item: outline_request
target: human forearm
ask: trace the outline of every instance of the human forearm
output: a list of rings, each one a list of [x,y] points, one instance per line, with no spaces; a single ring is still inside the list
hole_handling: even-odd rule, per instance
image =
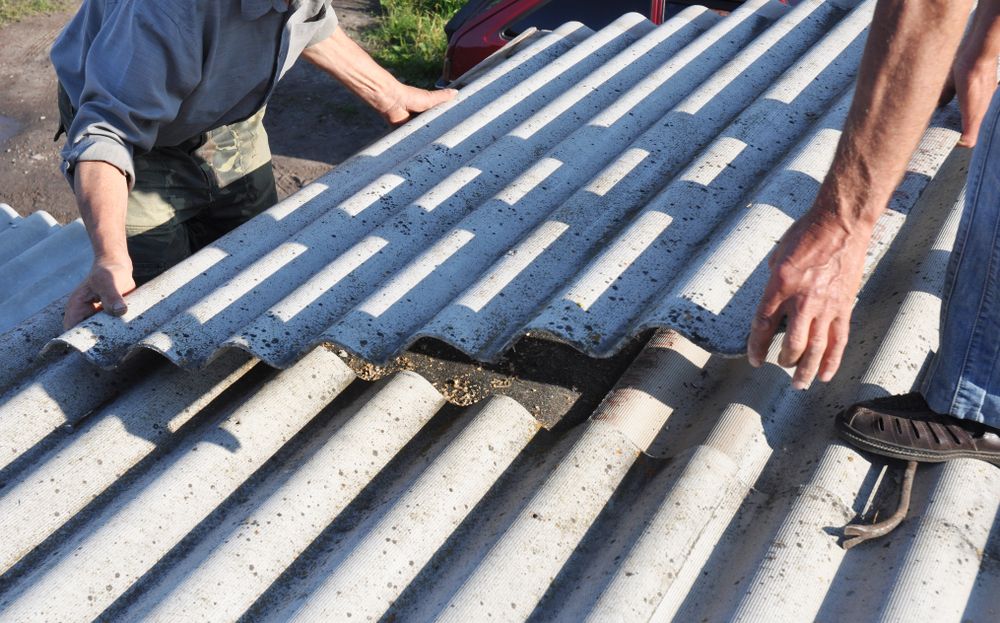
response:
[[[328,73],[342,83],[350,90],[375,109],[380,111],[389,103],[385,100],[393,90],[397,81],[390,73],[376,63],[359,45],[349,38],[339,26],[330,37],[304,50],[303,57]]]
[[[967,33],[959,49],[952,71],[941,98],[941,104],[945,103],[957,94],[962,118],[962,135],[958,144],[965,147],[972,147],[976,144],[981,123],[984,118],[997,85],[998,59],[1000,52],[1000,0],[982,0],[978,3],[973,24]]]
[[[859,73],[854,100],[830,170],[822,184],[811,210],[788,229],[770,258],[771,276],[753,319],[748,340],[748,356],[752,365],[761,365],[783,318],[787,318],[787,327],[777,360],[781,366],[796,367],[792,385],[806,389],[817,375],[823,382],[830,380],[838,368],[849,336],[851,312],[861,283],[864,261],[873,228],[900,180],[935,107],[968,17],[970,0],[881,0],[878,4]]]
[[[120,170],[113,166],[101,161],[84,161],[77,164],[74,179],[74,188],[80,213],[88,231],[96,260],[128,261],[128,256],[126,243],[125,222],[128,191],[125,177]]]
[[[77,163],[74,173],[74,187],[80,212],[88,231],[94,252],[94,261],[90,272],[81,284],[71,293],[64,312],[64,327],[68,329],[101,309],[115,315],[122,315],[128,310],[123,295],[136,287],[132,275],[132,264],[127,251],[125,225],[128,191],[125,175],[116,167],[101,161],[83,161]]]
[[[812,216],[823,218],[833,216],[833,222],[850,232],[871,230],[899,182],[930,118],[949,70],[968,18],[970,0],[942,0],[932,1],[882,0],[877,7],[858,77],[855,96],[833,164],[819,192]]]
[[[1000,52],[1000,0],[980,0],[977,6],[974,22],[962,43],[956,62],[967,67],[984,64],[991,66],[995,75],[996,67],[996,60]]]
[[[331,36],[303,51],[303,57],[332,76],[377,111],[391,124],[405,123],[413,114],[419,113],[454,97],[455,90],[427,91],[404,85],[372,59],[368,53],[352,40],[338,27]]]

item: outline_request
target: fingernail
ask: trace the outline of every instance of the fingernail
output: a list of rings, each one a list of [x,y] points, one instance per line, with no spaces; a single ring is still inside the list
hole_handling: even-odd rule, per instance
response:
[[[804,382],[804,381],[799,380],[797,381],[793,381],[792,386],[795,390],[803,391],[808,390],[811,383]]]
[[[112,314],[118,316],[123,315],[127,310],[127,306],[123,304],[117,304],[112,307]]]

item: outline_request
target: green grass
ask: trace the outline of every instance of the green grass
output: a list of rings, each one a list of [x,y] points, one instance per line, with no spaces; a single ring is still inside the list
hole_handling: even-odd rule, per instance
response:
[[[380,0],[382,13],[376,26],[366,33],[367,46],[373,57],[400,79],[410,84],[426,87],[431,86],[440,75],[447,42],[445,38],[443,27],[450,17],[464,4],[466,0]]]
[[[0,0],[0,26],[13,22],[38,13],[50,12],[62,10],[68,7],[72,4],[72,0]]]

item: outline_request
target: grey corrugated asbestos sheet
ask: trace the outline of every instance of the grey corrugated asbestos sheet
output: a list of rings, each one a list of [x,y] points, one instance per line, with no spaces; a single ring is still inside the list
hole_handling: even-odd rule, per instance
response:
[[[844,552],[837,543],[843,524],[893,510],[896,472],[834,440],[831,416],[850,401],[912,388],[936,345],[939,294],[960,211],[966,153],[949,154],[956,139],[954,108],[939,113],[879,229],[844,365],[834,384],[791,391],[788,372],[770,363],[760,369],[702,348],[736,352],[764,273],[760,263],[784,228],[808,206],[831,159],[873,3],[806,2],[793,10],[752,1],[725,19],[694,9],[657,28],[632,15],[595,34],[573,25],[542,36],[465,88],[458,102],[397,131],[264,216],[130,296],[133,313],[123,322],[99,316],[61,339],[83,351],[32,358],[60,329],[54,308],[43,310],[0,338],[0,620],[360,620],[997,621],[1000,471],[966,459],[919,469],[910,517],[888,538]],[[680,327],[658,332],[597,410],[583,423],[547,430],[519,403],[499,395],[467,409],[450,405],[419,373],[401,372],[373,384],[359,381],[331,347],[308,345],[328,340],[376,358],[390,356],[420,334],[443,336],[478,356],[493,357],[525,329],[552,334],[602,354],[642,326]],[[109,371],[136,343],[152,346],[197,372],[142,350]]]
[[[673,327],[714,352],[739,353],[744,347],[747,313],[763,288],[769,245],[808,204],[830,159],[845,114],[872,7],[867,3],[806,1],[792,10],[774,2],[751,2],[725,19],[705,10],[694,9],[658,28],[637,14],[626,15],[597,34],[573,23],[543,37],[464,88],[456,101],[418,119],[366,149],[324,177],[131,296],[126,318],[97,317],[58,338],[104,368],[138,349],[153,349],[185,368],[199,368],[227,348],[240,348],[282,369],[319,342],[334,343],[370,361],[383,362],[423,335],[441,339],[480,360],[494,360],[525,332],[552,336],[598,356],[608,356],[630,336],[648,327]],[[896,197],[871,259],[873,263],[956,140],[948,109],[935,122]]]
[[[44,308],[47,303],[68,293],[86,275],[92,260],[92,253],[84,226],[79,219],[63,227],[59,226],[47,212],[38,211],[23,219],[8,205],[0,204],[0,303],[0,334],[9,331],[21,321]]]

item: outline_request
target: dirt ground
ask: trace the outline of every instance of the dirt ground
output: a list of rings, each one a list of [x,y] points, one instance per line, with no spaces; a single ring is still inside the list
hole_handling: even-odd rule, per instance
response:
[[[0,203],[6,203],[23,215],[44,209],[63,224],[79,216],[70,190],[59,171],[59,144],[51,140],[59,123],[55,98],[56,80],[47,55],[52,43],[74,11],[38,15],[0,28],[0,142]],[[299,62],[280,82],[270,103],[264,122],[270,136],[276,176],[280,197],[287,196],[388,131],[389,127],[381,118],[328,76],[305,62]],[[333,0],[340,22],[351,35],[356,35],[371,24],[378,4],[377,0]]]

